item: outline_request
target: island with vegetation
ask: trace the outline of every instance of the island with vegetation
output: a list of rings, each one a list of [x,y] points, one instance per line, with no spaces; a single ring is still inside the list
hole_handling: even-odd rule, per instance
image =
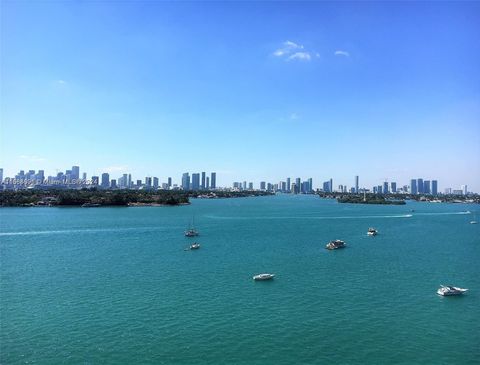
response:
[[[356,194],[347,194],[345,195],[341,195],[337,197],[337,201],[340,203],[366,204],[394,205],[402,205],[406,204],[404,199],[387,199],[385,196],[376,194],[365,194],[365,196]]]
[[[190,204],[189,198],[222,198],[245,197],[265,195],[271,195],[271,193],[259,191],[194,191],[172,190],[106,190],[92,188],[88,189],[51,189],[47,190],[39,189],[9,190],[0,191],[0,207],[20,207],[43,206],[70,206],[89,207],[112,206],[174,206]]]

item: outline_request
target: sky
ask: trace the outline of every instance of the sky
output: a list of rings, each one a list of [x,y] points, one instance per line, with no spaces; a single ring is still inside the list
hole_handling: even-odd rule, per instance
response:
[[[179,184],[182,172],[217,171],[217,185],[229,186],[235,181],[276,183],[288,177],[313,178],[315,188],[332,177],[336,188],[340,183],[353,187],[355,174],[360,176],[360,186],[370,188],[386,180],[408,185],[411,178],[438,179],[440,189],[468,184],[469,190],[480,192],[480,18],[480,2],[210,2],[112,1],[2,1],[0,11],[0,167],[4,167],[4,176],[13,176],[18,170],[43,169],[48,176],[76,165],[89,176],[109,172],[112,179],[130,172],[136,180],[157,175],[163,183],[169,175]]]

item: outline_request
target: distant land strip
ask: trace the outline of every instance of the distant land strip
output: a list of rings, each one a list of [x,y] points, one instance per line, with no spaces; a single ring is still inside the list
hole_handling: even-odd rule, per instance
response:
[[[28,190],[6,191],[0,192],[0,207],[22,207],[45,206],[67,206],[90,207],[113,206],[174,206],[190,204],[189,198],[205,198],[209,199],[222,198],[233,198],[257,196],[273,195],[273,193],[262,191],[183,191],[179,190],[173,191],[166,191],[160,190],[156,191],[122,190],[100,190],[93,188],[94,189],[50,190],[38,190],[34,189]]]

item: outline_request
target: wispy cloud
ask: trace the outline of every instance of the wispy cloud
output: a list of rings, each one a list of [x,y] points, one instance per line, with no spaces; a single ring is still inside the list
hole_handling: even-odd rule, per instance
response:
[[[309,61],[311,60],[311,56],[310,53],[306,52],[296,52],[292,54],[287,58],[288,61],[293,60],[298,60]]]
[[[68,83],[64,80],[58,79],[60,80],[56,80],[56,83],[59,85],[65,85]]]
[[[46,161],[46,159],[42,157],[35,155],[20,155],[19,158],[30,162],[41,162]]]
[[[288,61],[294,60],[298,60],[309,61],[312,59],[312,54],[309,50],[308,52],[303,45],[288,40],[282,43],[284,44],[279,48],[273,52],[273,55],[280,58],[283,58]],[[315,55],[320,56],[316,52]]]
[[[350,53],[346,51],[342,50],[338,50],[334,52],[335,56],[339,56],[350,57]]]
[[[300,118],[298,114],[296,113],[291,113],[290,118],[290,120],[298,120]]]

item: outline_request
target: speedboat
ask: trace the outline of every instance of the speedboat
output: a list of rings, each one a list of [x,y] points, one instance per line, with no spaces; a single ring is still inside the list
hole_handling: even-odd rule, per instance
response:
[[[469,290],[457,287],[451,286],[447,286],[441,285],[441,287],[437,290],[437,294],[444,296],[448,296],[461,295],[467,291]]]
[[[469,222],[471,223],[469,224],[475,224],[479,223],[475,220],[473,220]]]
[[[367,234],[370,236],[374,236],[378,234],[378,231],[374,228],[369,228]]]
[[[344,241],[340,240],[334,240],[330,242],[326,245],[326,249],[333,250],[346,247],[346,245]]]
[[[200,244],[196,242],[191,245],[190,246],[190,250],[195,250],[200,248]]]
[[[273,279],[275,275],[270,273],[263,273],[261,274],[260,274],[253,276],[253,280],[258,281],[272,280]]]

